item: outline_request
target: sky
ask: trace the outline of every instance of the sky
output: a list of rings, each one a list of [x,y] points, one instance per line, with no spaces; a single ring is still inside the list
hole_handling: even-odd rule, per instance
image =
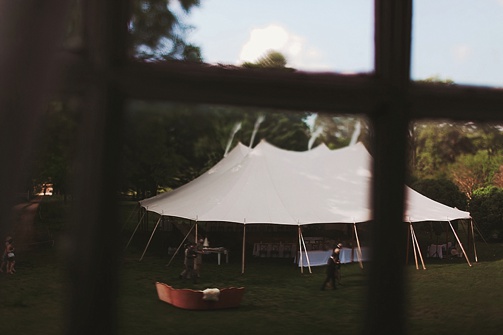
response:
[[[269,50],[280,51],[287,59],[287,66],[305,71],[347,73],[363,73],[372,71],[374,61],[373,0],[200,0],[201,5],[184,18],[184,22],[194,27],[187,33],[187,40],[201,48],[203,58],[206,63],[239,65],[246,61],[254,62]],[[457,84],[503,87],[503,0],[416,0],[413,9],[413,29],[411,74],[414,81],[433,77],[443,80],[452,80]]]

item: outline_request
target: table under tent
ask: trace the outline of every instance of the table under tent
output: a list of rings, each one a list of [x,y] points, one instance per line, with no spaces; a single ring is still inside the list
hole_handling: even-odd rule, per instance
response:
[[[344,224],[351,225],[356,241],[356,253],[361,264],[361,247],[358,235],[358,224],[372,221],[372,212],[370,197],[372,158],[363,144],[359,143],[339,149],[333,150],[322,144],[310,150],[301,152],[280,149],[263,140],[253,149],[239,143],[219,162],[205,173],[192,181],[170,192],[165,193],[140,201],[140,207],[149,212],[157,213],[160,217],[152,233],[152,237],[162,217],[177,217],[191,220],[197,228],[197,223],[210,222],[228,222],[241,224],[243,228],[242,273],[245,269],[245,253],[246,227],[250,225],[267,224],[297,226],[299,254],[305,255],[306,265],[310,268],[302,227],[317,224]],[[403,222],[408,225],[410,241],[413,247],[417,268],[419,256],[424,269],[424,262],[414,228],[414,222],[439,221],[448,223],[467,262],[471,266],[468,256],[451,222],[465,219],[473,233],[473,222],[469,213],[437,202],[404,185],[406,194],[405,212]],[[474,243],[475,259],[476,251]],[[148,242],[144,254],[148,247]]]

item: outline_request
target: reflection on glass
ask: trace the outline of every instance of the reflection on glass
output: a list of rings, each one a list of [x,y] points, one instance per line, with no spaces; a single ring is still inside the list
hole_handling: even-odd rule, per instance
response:
[[[247,63],[255,63],[270,52],[276,52],[285,57],[285,67],[299,70],[350,73],[372,72],[373,68],[373,4],[372,0],[347,1],[321,0],[313,2],[280,0],[258,2],[253,1],[210,0],[194,1],[185,1],[185,9],[172,1],[143,1],[135,0],[134,5],[134,12],[130,28],[138,57],[162,59],[168,58],[202,60],[210,64],[240,65]]]
[[[465,84],[503,87],[503,46],[500,42],[503,38],[503,2],[486,0],[481,1],[459,0],[445,0],[431,1],[419,0],[414,2],[412,53],[412,79],[417,80],[423,80],[430,79],[440,81],[452,81],[458,84]]]

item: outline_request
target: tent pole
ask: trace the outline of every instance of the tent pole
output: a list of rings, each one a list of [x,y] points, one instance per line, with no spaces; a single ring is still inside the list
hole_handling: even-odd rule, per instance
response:
[[[193,225],[184,238],[178,247],[175,252],[166,266],[169,266],[174,258],[177,254],[181,247],[184,243],[194,227],[194,225]]]
[[[419,244],[417,238],[417,234],[416,236],[415,231],[413,228],[413,235],[416,242],[416,244],[420,259],[422,264],[423,270],[427,270],[426,269],[424,261]]]
[[[470,220],[470,224],[472,235],[473,242],[473,246],[474,252],[475,262],[478,262],[478,258],[476,248],[474,233],[474,227],[473,220]]]
[[[417,238],[417,234],[416,236],[415,231],[413,227],[412,222],[411,225],[412,235],[415,241],[415,245],[416,245],[419,256],[422,264],[423,270],[427,270],[426,269],[424,261],[419,244]]]
[[[410,242],[412,238],[410,234],[410,230],[411,229],[407,230],[407,245],[406,256],[406,260],[405,264],[407,265],[409,261],[409,256]],[[410,225],[413,223],[409,222]]]
[[[478,227],[478,226],[474,220],[472,218],[471,221],[477,231],[484,242],[487,244],[487,242],[484,237],[482,233]]]
[[[448,236],[449,232],[448,233],[449,227],[448,228],[446,224],[445,234],[446,236],[446,244],[445,242],[446,248],[446,252],[448,249],[448,244],[449,240]]]
[[[356,223],[353,223],[355,236],[356,237],[357,245],[357,255],[360,266],[360,268],[362,268],[363,270],[362,255],[361,248],[359,239],[357,231]]]
[[[144,216],[146,212],[144,212],[142,216],[138,222],[138,223],[129,240],[124,250],[126,250],[128,247],[140,224],[141,224],[143,217]]]
[[[242,274],[244,274],[245,270],[245,247],[246,229],[246,219],[243,225],[243,233],[242,250]]]
[[[298,227],[298,232],[299,250],[299,256],[298,263],[300,264],[301,272],[302,274],[303,272],[303,265],[302,248],[301,231],[300,224]]]
[[[412,242],[413,247],[414,257],[415,261],[416,269],[419,269],[418,265],[417,256],[416,247],[412,232],[412,226],[413,225],[409,224],[409,229]]]
[[[355,248],[353,242],[356,242],[356,240],[353,227],[350,228],[351,232],[351,239],[352,243],[351,248],[352,249],[351,252],[351,262],[355,261],[354,260],[354,250]]]
[[[304,249],[306,257],[307,265],[308,265],[309,273],[312,273],[310,263],[309,257],[305,243],[305,241],[302,234],[301,229],[299,224],[299,229],[300,235]]]
[[[148,247],[158,226],[162,218],[162,216],[161,215],[157,222],[148,241],[148,242],[141,257],[139,261],[141,261],[143,258],[144,254],[145,254]]]
[[[123,231],[127,224],[133,216],[133,214],[134,214],[140,209],[136,209],[140,207],[136,206],[135,207],[130,213],[130,214],[127,219],[124,223],[122,227],[121,226],[121,231]]]
[[[469,260],[468,256],[465,251],[463,246],[452,225],[450,221],[449,220],[449,224],[451,228],[451,229],[453,232],[458,244],[459,244],[461,248],[467,262],[470,267],[472,266],[472,265]]]

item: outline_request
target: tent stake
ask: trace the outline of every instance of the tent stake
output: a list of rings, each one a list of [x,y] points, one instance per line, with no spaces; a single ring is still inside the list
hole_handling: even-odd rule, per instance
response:
[[[456,239],[461,248],[467,262],[470,267],[472,266],[472,265],[469,260],[468,256],[465,251],[463,246],[452,225],[450,221],[449,222],[450,227],[453,232]]]
[[[158,226],[162,218],[162,215],[158,220],[155,226],[151,235],[147,244],[141,257],[139,261],[141,261],[143,258],[144,254],[145,254],[148,247]]]

